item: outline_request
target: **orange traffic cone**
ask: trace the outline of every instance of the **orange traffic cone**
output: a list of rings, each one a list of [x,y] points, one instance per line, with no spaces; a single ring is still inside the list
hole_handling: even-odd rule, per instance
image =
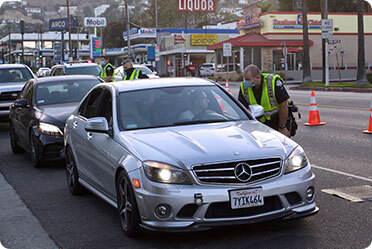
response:
[[[226,80],[225,88],[230,94],[231,92],[229,86],[228,80]]]
[[[309,115],[309,119],[308,123],[306,123],[303,125],[310,126],[323,125],[327,124],[325,122],[321,122],[320,119],[318,110],[315,95],[313,91],[312,90],[311,97],[310,110]]]
[[[363,131],[363,133],[370,134],[372,134],[372,97],[371,99],[371,107],[370,114],[369,123],[368,130]]]

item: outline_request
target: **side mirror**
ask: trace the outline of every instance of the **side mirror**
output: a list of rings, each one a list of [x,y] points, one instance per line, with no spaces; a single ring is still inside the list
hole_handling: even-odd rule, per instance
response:
[[[85,130],[89,132],[105,133],[109,133],[109,127],[106,118],[102,117],[94,117],[96,118],[92,118],[88,119],[86,124],[85,125]]]
[[[14,102],[14,106],[18,108],[23,108],[27,106],[27,99],[22,99],[18,100]]]
[[[264,116],[264,108],[260,105],[250,105],[249,107],[252,114],[255,118],[257,118],[263,116]]]

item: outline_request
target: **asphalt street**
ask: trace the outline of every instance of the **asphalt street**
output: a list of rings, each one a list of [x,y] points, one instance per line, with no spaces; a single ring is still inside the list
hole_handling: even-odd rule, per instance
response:
[[[21,200],[37,220],[35,227],[39,224],[53,242],[60,248],[209,248],[217,249],[232,248],[366,248],[372,243],[372,201],[365,201],[357,203],[326,193],[322,190],[368,185],[372,187],[372,136],[361,132],[368,128],[368,123],[371,94],[360,93],[316,92],[316,96],[321,120],[327,123],[325,126],[307,127],[302,124],[307,122],[310,99],[310,91],[289,91],[291,97],[300,108],[302,119],[298,120],[299,128],[294,140],[303,146],[313,166],[313,170],[316,175],[316,201],[321,211],[317,215],[297,220],[281,220],[241,226],[225,227],[197,233],[146,233],[142,237],[131,239],[125,237],[120,226],[116,210],[97,197],[88,193],[79,197],[72,196],[67,189],[63,164],[54,163],[39,169],[32,168],[28,154],[12,155],[9,144],[8,124],[0,124],[0,171],[16,192]],[[239,86],[233,83],[229,85],[235,97]],[[26,248],[14,246],[9,248]],[[26,225],[18,222],[20,226]],[[4,231],[0,231],[0,237]],[[2,241],[6,247],[6,241]]]

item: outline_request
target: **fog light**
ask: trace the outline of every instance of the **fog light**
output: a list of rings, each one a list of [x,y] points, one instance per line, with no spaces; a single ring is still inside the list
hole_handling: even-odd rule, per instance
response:
[[[314,189],[315,188],[311,187],[307,189],[306,194],[306,199],[309,201],[313,199],[314,195]]]
[[[171,208],[168,205],[164,204],[160,204],[160,205],[156,207],[155,212],[156,216],[163,219],[168,217],[169,216],[171,212]]]

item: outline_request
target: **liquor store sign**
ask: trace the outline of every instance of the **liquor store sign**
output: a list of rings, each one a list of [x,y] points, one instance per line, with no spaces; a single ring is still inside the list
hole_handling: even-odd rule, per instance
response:
[[[215,12],[215,0],[177,0],[177,9],[178,11],[187,12]]]
[[[191,35],[191,46],[204,46],[213,45],[217,43],[217,35],[215,34],[193,34],[195,35]]]

